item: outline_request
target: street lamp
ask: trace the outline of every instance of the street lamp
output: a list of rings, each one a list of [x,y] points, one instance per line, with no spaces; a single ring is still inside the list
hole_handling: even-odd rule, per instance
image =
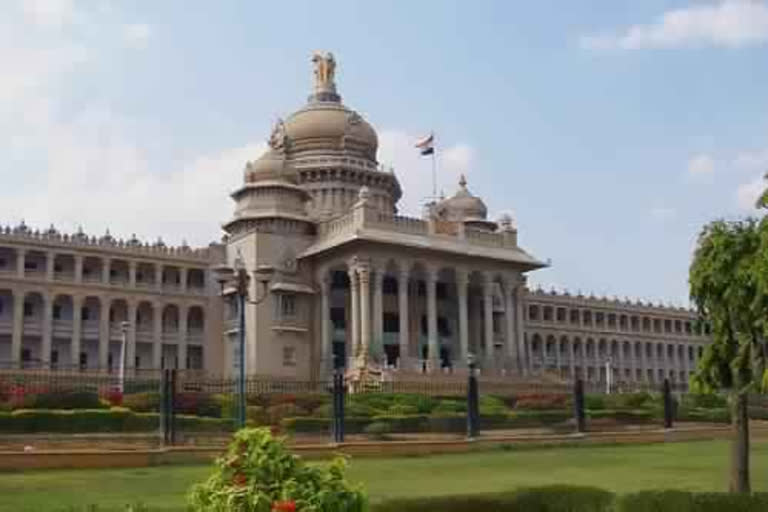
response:
[[[239,429],[245,427],[246,421],[246,389],[245,380],[246,376],[245,339],[245,307],[247,303],[257,305],[267,297],[267,286],[274,273],[274,267],[267,265],[258,265],[253,275],[261,286],[260,294],[252,301],[249,296],[249,286],[251,277],[246,268],[242,256],[239,251],[232,267],[221,265],[213,269],[215,276],[221,287],[222,295],[235,294],[238,300],[238,310],[239,372],[237,389],[238,393],[237,412],[237,425]]]
[[[121,395],[124,393],[125,365],[125,363],[127,348],[127,332],[130,324],[126,321],[122,321],[120,325],[121,331],[121,340],[120,361],[118,377],[118,381],[119,391]]]

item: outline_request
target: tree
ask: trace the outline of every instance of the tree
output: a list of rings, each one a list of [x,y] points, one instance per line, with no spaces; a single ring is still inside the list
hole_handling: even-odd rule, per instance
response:
[[[712,343],[706,347],[692,382],[695,388],[703,391],[724,390],[729,394],[733,432],[731,459],[730,491],[744,493],[750,492],[749,455],[748,393],[763,387],[766,361],[766,347],[764,342],[768,331],[768,224],[765,219],[759,222],[753,219],[732,222],[716,221],[705,226],[700,235],[689,274],[690,295],[703,322],[711,327]]]

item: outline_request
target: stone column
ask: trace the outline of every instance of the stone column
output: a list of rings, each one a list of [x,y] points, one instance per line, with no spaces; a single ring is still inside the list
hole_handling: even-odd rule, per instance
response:
[[[161,291],[163,286],[162,277],[163,269],[162,265],[158,263],[159,264],[155,264],[155,289],[159,291]]]
[[[76,284],[82,284],[84,257],[77,253],[74,257],[74,280]]]
[[[127,313],[128,329],[126,335],[126,356],[125,369],[131,369],[135,368],[136,354],[136,331],[137,303],[134,301],[128,301],[127,306]]]
[[[363,266],[358,269],[360,284],[359,297],[360,295],[360,308],[361,350],[366,360],[370,356],[371,334],[371,309],[370,268]]]
[[[48,368],[50,364],[52,344],[53,324],[53,297],[47,293],[43,293],[42,341],[41,344],[41,353],[40,355],[41,363],[44,368]]]
[[[129,261],[129,288],[136,288],[137,261]]]
[[[162,369],[162,349],[163,345],[162,334],[162,315],[163,305],[160,303],[153,303],[153,367],[156,369]]]
[[[516,368],[518,356],[517,335],[515,322],[516,312],[516,303],[515,284],[513,280],[507,280],[504,284],[505,320],[506,321],[505,334],[506,357],[511,365]]]
[[[618,377],[614,380],[617,382],[623,382],[626,368],[626,365],[624,355],[624,341],[618,340],[617,342],[618,356],[617,358],[618,362],[617,371]]]
[[[18,278],[23,278],[25,275],[25,271],[26,249],[19,248],[16,252],[16,263],[17,267],[16,269]]]
[[[45,279],[49,282],[53,281],[55,277],[55,260],[56,254],[53,252],[46,252],[46,272]]]
[[[437,307],[436,288],[438,277],[438,270],[433,268],[428,268],[426,272],[426,281],[428,337],[428,357],[427,366],[430,371],[435,371],[439,370],[439,344],[437,328]]]
[[[373,275],[373,342],[380,346],[383,352],[384,347],[383,330],[383,289],[384,269],[376,269]]]
[[[73,317],[73,325],[71,342],[70,347],[70,355],[71,367],[79,369],[82,333],[82,312],[83,298],[76,295],[72,297]]]
[[[111,258],[104,258],[102,262],[102,284],[109,285],[111,281]]]
[[[456,269],[455,276],[456,274],[457,297],[458,295],[459,332],[460,360],[459,365],[462,367],[467,364],[469,353],[469,328],[468,321],[469,317],[468,306],[468,296],[469,274],[466,270],[460,269]]]
[[[329,273],[326,271],[320,279],[321,298],[320,307],[321,350],[321,371],[322,375],[329,373],[333,370],[334,366],[332,346],[332,337],[330,311],[330,291],[331,283]]]
[[[102,370],[106,370],[108,366],[108,359],[110,340],[110,301],[108,297],[101,297],[100,316],[99,343],[99,368]]]
[[[522,374],[526,374],[529,370],[524,343],[525,307],[524,303],[525,285],[522,279],[515,288],[515,310],[516,320],[515,322],[518,365],[518,369]]]
[[[570,339],[568,343],[569,366],[569,370],[571,379],[576,379],[575,366],[574,340]]]
[[[187,369],[187,352],[188,342],[187,338],[188,334],[188,306],[184,305],[180,305],[178,309],[179,313],[179,321],[177,353],[178,362],[176,367],[179,369]]]
[[[23,290],[16,290],[13,295],[14,299],[13,322],[11,356],[11,360],[14,365],[20,366],[21,362],[21,356],[23,335],[24,303],[25,295]]]
[[[485,345],[485,354],[486,364],[489,368],[493,366],[495,361],[494,346],[493,317],[493,282],[489,276],[485,275],[483,285],[483,301]]]
[[[182,293],[186,293],[188,288],[187,284],[188,270],[186,267],[183,267],[179,269],[180,279],[180,292]]]
[[[410,270],[406,269],[401,269],[398,278],[398,306],[399,328],[399,356],[398,367],[401,369],[408,365],[409,355],[409,289]]]
[[[350,284],[350,322],[347,330],[350,335],[350,339],[352,347],[352,356],[357,358],[360,354],[360,303],[359,282],[356,269],[351,267],[348,272]]]

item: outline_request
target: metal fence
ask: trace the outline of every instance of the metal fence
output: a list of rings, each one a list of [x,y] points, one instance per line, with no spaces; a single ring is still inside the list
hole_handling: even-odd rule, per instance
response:
[[[661,387],[617,383],[609,395],[601,383],[493,379],[476,376],[361,383],[338,374],[331,379],[310,381],[284,380],[254,376],[245,380],[245,425],[264,426],[291,437],[297,443],[323,443],[333,441],[479,437],[485,434],[505,435],[556,434],[605,430],[669,428],[676,422],[723,423],[730,420],[726,400],[718,395],[692,395],[666,381]],[[167,444],[220,445],[238,426],[238,380],[230,377],[217,377],[194,371],[131,372],[123,377],[107,372],[0,370],[0,447],[18,437],[42,434],[95,434]],[[768,420],[768,397],[756,396],[751,401],[750,416]]]

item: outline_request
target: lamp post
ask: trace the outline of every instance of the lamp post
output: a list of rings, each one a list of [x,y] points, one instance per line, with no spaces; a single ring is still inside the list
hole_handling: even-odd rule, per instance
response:
[[[127,332],[130,324],[126,321],[122,321],[120,325],[121,329],[121,338],[120,361],[118,377],[118,383],[119,391],[121,395],[124,393],[125,365],[126,354],[127,350]]]
[[[252,301],[249,296],[249,286],[251,277],[246,268],[242,256],[239,251],[234,261],[234,267],[223,265],[214,268],[216,279],[220,284],[223,295],[235,294],[238,302],[238,322],[239,366],[237,392],[238,396],[237,407],[237,416],[236,420],[238,428],[246,427],[246,386],[245,381],[246,377],[245,338],[245,304],[259,305],[266,297],[268,284],[274,273],[274,267],[267,265],[259,265],[254,272],[255,278],[261,285],[260,294]]]

